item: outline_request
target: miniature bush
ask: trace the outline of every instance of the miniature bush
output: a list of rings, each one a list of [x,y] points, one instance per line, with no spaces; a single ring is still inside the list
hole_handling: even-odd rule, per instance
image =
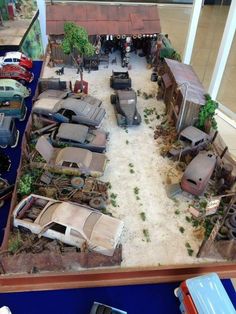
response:
[[[32,189],[32,187],[34,179],[32,175],[28,173],[22,176],[19,182],[18,189],[18,193],[22,195],[29,195],[31,193]]]
[[[217,123],[214,116],[215,116],[215,112],[218,107],[218,103],[216,101],[212,100],[211,96],[208,94],[206,94],[205,97],[205,103],[201,108],[199,113],[197,127],[207,132],[206,127],[208,121],[213,129],[217,129]]]

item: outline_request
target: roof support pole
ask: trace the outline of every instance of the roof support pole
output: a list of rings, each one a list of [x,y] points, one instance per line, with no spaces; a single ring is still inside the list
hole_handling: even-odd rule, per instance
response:
[[[185,46],[183,58],[183,63],[188,64],[190,64],[192,53],[194,43],[197,29],[198,23],[199,18],[202,5],[202,0],[194,0],[192,11],[187,37],[185,44]]]
[[[209,88],[209,94],[211,95],[212,99],[216,99],[219,89],[222,78],[225,68],[229,53],[236,29],[236,0],[232,0],[227,19],[223,35],[217,57],[214,69]]]
[[[39,11],[39,20],[40,24],[41,32],[43,47],[44,52],[46,52],[47,45],[48,43],[48,39],[46,33],[46,8],[45,1],[39,0],[37,0],[37,4]]]

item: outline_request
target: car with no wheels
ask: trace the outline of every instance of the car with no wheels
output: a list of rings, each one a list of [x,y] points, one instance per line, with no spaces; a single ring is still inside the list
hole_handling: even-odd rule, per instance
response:
[[[112,75],[110,78],[110,87],[116,90],[127,89],[127,88],[131,88],[131,77],[130,79],[128,71],[124,72],[114,72],[113,70]]]
[[[8,64],[15,65],[19,65],[25,68],[30,69],[33,67],[33,63],[32,59],[28,58],[27,56],[22,53],[18,51],[14,51],[16,52],[7,52],[4,56],[0,57],[0,66],[6,65]]]
[[[136,93],[133,89],[129,89],[127,90],[117,90],[116,93],[111,95],[111,103],[114,105],[116,113],[117,122],[119,126],[130,126],[139,125],[141,122],[141,117],[137,110],[137,97]]]
[[[38,195],[32,194],[31,195],[23,199],[15,208],[13,212],[13,225],[23,231],[31,232],[39,237],[43,236],[52,239],[56,239],[66,244],[78,247],[79,249],[86,247],[92,251],[95,251],[104,255],[112,256],[120,239],[124,223],[120,220],[104,214],[89,207],[73,203],[59,201]]]
[[[181,180],[181,188],[185,191],[194,195],[198,196],[202,194],[205,190],[213,172],[215,168],[217,160],[217,156],[214,153],[210,152],[200,152],[189,164],[185,170]]]
[[[105,116],[105,109],[95,105],[90,104],[84,100],[71,98],[61,99],[50,97],[46,98],[41,98],[35,102],[31,112],[43,117],[52,119],[59,122],[72,123],[79,123],[98,128],[101,124]]]
[[[18,81],[24,85],[27,83],[31,83],[32,82],[34,78],[34,74],[30,72],[21,66],[17,65],[12,65],[8,64],[10,65],[5,65],[1,67],[0,68],[0,78],[7,79],[13,79]]]
[[[192,154],[196,155],[199,151],[205,149],[207,146],[211,141],[211,136],[210,136],[204,132],[193,126],[189,126],[183,130],[180,134],[178,140],[178,147],[170,149],[167,156],[175,160],[179,158],[179,156],[183,157],[189,154],[193,155]]]
[[[90,175],[96,177],[102,176],[105,169],[107,159],[104,154],[92,152],[86,149],[79,148],[75,147],[55,148],[49,143],[45,136],[41,136],[38,140],[35,148],[38,152],[43,158],[43,160],[38,162],[37,155],[32,157],[31,163],[31,167],[36,168],[42,168],[48,170],[52,172],[60,173],[64,173],[76,175]]]
[[[103,153],[106,149],[106,145],[107,141],[108,133],[102,130],[95,130],[84,125],[78,124],[65,123],[61,123],[59,127],[54,130],[50,135],[50,140],[54,146],[58,147],[65,146],[69,146],[83,148],[87,149],[93,152]]]
[[[31,92],[30,88],[28,88],[23,85],[19,82],[13,79],[0,79],[0,98],[12,97],[16,98],[17,97],[25,98],[30,96]]]

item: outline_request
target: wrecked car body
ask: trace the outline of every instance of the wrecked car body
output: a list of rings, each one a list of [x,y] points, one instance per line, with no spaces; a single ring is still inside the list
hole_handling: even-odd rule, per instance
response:
[[[137,110],[137,96],[135,91],[131,89],[129,90],[117,90],[116,93],[111,95],[111,103],[114,105],[116,113],[117,122],[119,126],[128,126],[139,125],[141,122],[141,117]]]
[[[65,123],[61,123],[59,127],[50,134],[50,140],[55,147],[68,146],[83,148],[87,149],[93,152],[103,153],[106,149],[106,145],[107,141],[108,133],[102,130],[95,130],[88,127],[84,125],[78,124]]]
[[[49,98],[42,98],[36,101],[32,109],[32,112],[38,115],[43,117],[52,119],[58,122],[62,122],[69,123],[67,122],[79,123],[95,127],[100,127],[101,124],[105,116],[105,109],[92,105],[83,100],[79,99],[69,98],[63,99],[53,98],[47,97]]]
[[[120,89],[124,89],[131,88],[131,77],[130,79],[128,71],[124,72],[114,72],[113,70],[112,75],[110,78],[110,87],[116,90]]]
[[[199,151],[205,149],[207,146],[211,141],[211,137],[206,133],[200,130],[193,126],[189,126],[183,130],[179,135],[178,142],[178,147],[170,149],[167,155],[171,158],[175,160],[179,158],[179,156],[183,157],[187,155],[188,154],[195,154]]]
[[[41,237],[41,236],[53,239],[56,239],[64,243],[81,248],[85,246],[89,249],[105,255],[112,256],[115,250],[121,235],[124,223],[120,220],[98,212],[88,207],[72,203],[56,201],[56,200],[32,194],[21,201],[15,208],[13,212],[13,226],[23,230],[27,230]]]
[[[201,195],[205,190],[213,172],[215,168],[217,160],[217,156],[215,155],[211,152],[200,152],[189,164],[186,169],[181,180],[181,188],[185,191],[197,196]]]
[[[54,172],[61,173],[65,173],[73,175],[82,175],[80,174],[90,175],[96,177],[102,176],[105,169],[107,158],[104,154],[96,153],[89,151],[90,150],[74,147],[54,148],[43,135],[38,140],[35,148],[44,160],[37,161],[37,155],[31,157],[30,164],[31,168],[40,168]]]

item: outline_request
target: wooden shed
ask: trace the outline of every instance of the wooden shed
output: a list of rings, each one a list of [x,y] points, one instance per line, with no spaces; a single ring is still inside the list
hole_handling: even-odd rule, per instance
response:
[[[144,40],[151,39],[157,38],[157,34],[161,33],[160,19],[158,9],[156,5],[141,5],[117,4],[87,3],[81,3],[68,1],[65,3],[47,3],[46,8],[46,32],[49,37],[49,43],[51,54],[51,60],[56,64],[73,64],[72,60],[70,56],[65,56],[60,47],[64,34],[64,22],[73,22],[77,25],[83,27],[87,30],[91,43],[96,44],[97,36],[101,36],[106,39],[109,36],[109,41],[128,36],[139,38],[145,36]]]
[[[164,74],[161,76],[161,80],[159,84],[160,91],[166,105],[167,113],[170,119],[174,121],[176,128],[179,132],[186,127],[195,124],[198,118],[199,111],[201,106],[205,104],[205,96],[206,92],[191,65],[184,64],[174,60],[169,59],[165,59],[163,71]]]

